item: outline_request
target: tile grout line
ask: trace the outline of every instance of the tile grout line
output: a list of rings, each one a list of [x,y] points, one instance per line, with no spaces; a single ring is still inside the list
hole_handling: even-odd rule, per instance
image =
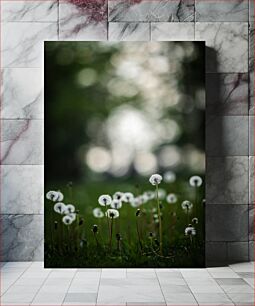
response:
[[[198,301],[195,296],[195,295],[191,289],[189,285],[181,271],[181,269],[178,269],[180,272],[183,278],[183,279],[190,291],[190,292],[194,298],[197,303],[197,305],[200,305]]]
[[[157,273],[156,269],[153,269],[155,274],[156,274],[156,278],[157,278],[160,289],[161,292],[165,302],[165,305],[167,305],[166,299],[161,286]]]
[[[100,274],[98,286],[97,294],[96,298],[95,305],[98,305],[98,299],[100,287],[101,282],[102,270],[101,268],[100,270]]]
[[[48,274],[43,282],[40,287],[35,294],[33,299],[32,299],[31,303],[28,304],[31,305],[32,305],[36,297],[47,280],[52,272],[52,269]]]
[[[78,271],[78,270],[77,268],[74,274],[68,287],[66,291],[66,293],[62,302],[61,305],[64,305],[66,297],[71,286],[76,275]]]
[[[15,286],[15,284],[22,276],[31,266],[33,262],[30,263],[30,264],[20,275],[12,284],[13,285],[10,285],[8,289],[1,295],[1,301],[2,299],[2,298],[9,290],[14,284]],[[1,276],[3,281],[4,278],[3,275]],[[2,270],[1,273],[2,275]]]

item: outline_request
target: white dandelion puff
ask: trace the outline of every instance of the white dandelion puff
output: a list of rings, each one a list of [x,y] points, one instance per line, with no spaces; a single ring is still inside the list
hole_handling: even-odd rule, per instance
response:
[[[185,228],[185,235],[188,236],[195,236],[196,235],[196,231],[194,227],[190,225],[189,226]]]
[[[105,214],[106,214],[107,217],[110,218],[114,219],[119,217],[119,213],[118,210],[114,209],[108,209]]]
[[[193,225],[194,224],[198,224],[198,218],[194,217],[192,220]]]
[[[183,201],[181,205],[183,210],[187,211],[192,209],[193,205],[190,201],[184,200],[186,201]]]
[[[125,194],[124,192],[124,195],[122,199],[124,202],[128,202],[129,203],[134,199],[134,195],[130,192],[126,192]]]
[[[143,204],[142,199],[139,197],[135,197],[130,203],[131,206],[135,208],[136,208]]]
[[[160,184],[162,180],[162,176],[158,174],[154,174],[149,178],[149,182],[153,185],[156,186],[154,185],[158,185]]]
[[[120,209],[122,206],[122,202],[120,200],[114,199],[113,200],[111,204],[111,208],[116,209]]]
[[[54,202],[58,201],[59,202],[63,201],[64,197],[62,193],[59,191],[50,191],[46,193],[46,198]]]
[[[149,201],[150,200],[151,200],[155,198],[155,192],[153,191],[145,191],[144,194],[144,196],[145,194]]]
[[[164,181],[168,183],[172,183],[175,182],[176,178],[176,174],[172,171],[168,171],[164,173]]]
[[[172,194],[168,194],[166,198],[167,203],[172,204],[177,202],[177,196],[175,194],[171,193]]]
[[[104,214],[100,208],[97,208],[93,209],[93,216],[96,218],[103,218],[104,216]]]
[[[70,214],[75,212],[75,206],[71,204],[67,204],[66,207],[66,214]]]
[[[116,192],[115,192],[113,196],[113,199],[120,201],[122,201],[124,197],[124,193],[122,192],[118,192],[120,191]]]
[[[64,214],[66,210],[66,205],[64,203],[60,202],[59,202],[55,204],[54,207],[54,211],[60,214]]]
[[[69,225],[72,224],[73,220],[69,215],[65,215],[67,216],[64,216],[62,220],[65,225]]]
[[[102,206],[107,206],[111,204],[112,200],[111,196],[109,195],[101,195],[98,199],[98,203]]]
[[[77,220],[76,219],[76,213],[70,213],[66,216],[69,216],[72,220],[73,221]]]
[[[202,184],[202,178],[199,176],[192,176],[189,180],[189,182],[190,186],[195,187],[200,187]]]

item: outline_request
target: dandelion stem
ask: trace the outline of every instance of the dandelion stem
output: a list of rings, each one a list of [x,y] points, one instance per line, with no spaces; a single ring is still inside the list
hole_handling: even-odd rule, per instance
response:
[[[138,220],[137,216],[136,219],[136,227],[138,238],[139,243],[140,247],[141,252],[142,250],[142,246],[140,234]]]
[[[111,218],[110,233],[110,237],[109,246],[111,252],[112,246],[112,240],[113,226],[113,217]]]
[[[187,226],[189,223],[189,207],[187,207]]]
[[[157,202],[158,212],[159,224],[159,228],[160,244],[160,253],[162,256],[163,251],[162,236],[162,226],[161,213],[159,200],[158,193],[158,184],[156,184],[156,196]]]

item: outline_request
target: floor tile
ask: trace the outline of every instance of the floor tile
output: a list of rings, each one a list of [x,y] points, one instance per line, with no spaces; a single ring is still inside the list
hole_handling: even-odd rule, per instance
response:
[[[228,267],[217,267],[215,268],[207,268],[207,271],[211,274],[213,278],[239,278],[240,276],[230,268]]]
[[[232,301],[228,298],[226,294],[222,293],[196,293],[195,296],[196,300],[198,301],[199,305],[214,305],[212,306],[221,305],[234,305]]]
[[[235,305],[241,306],[254,305],[254,294],[252,293],[229,293],[228,295],[232,301],[233,301]]]
[[[224,291],[224,292],[228,294],[231,293],[254,293],[254,288],[253,288],[246,283],[243,285],[221,285],[221,287]]]
[[[244,262],[246,263],[241,263],[230,265],[230,268],[234,270],[236,272],[254,272],[254,263],[252,262]]]
[[[215,279],[219,285],[245,285],[245,283],[243,279],[239,278],[215,278]]]
[[[68,302],[70,303],[74,302],[75,303],[96,303],[97,295],[97,293],[67,293],[67,294],[65,298],[64,302]]]
[[[198,304],[194,297],[191,293],[186,293],[180,294],[170,293],[168,294],[164,294],[164,295],[167,305],[196,305]]]

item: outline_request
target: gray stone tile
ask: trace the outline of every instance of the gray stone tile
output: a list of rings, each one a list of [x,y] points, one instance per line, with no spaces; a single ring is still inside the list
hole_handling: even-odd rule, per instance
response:
[[[165,0],[157,1],[159,0],[143,1],[109,0],[108,3],[109,21],[140,22],[153,21],[157,22],[162,21],[170,22],[168,21],[179,22],[190,22],[194,21],[194,0],[170,0],[172,1]]]
[[[192,23],[186,23],[182,22],[178,23],[161,22],[159,23],[152,23],[151,30],[151,38],[152,40],[161,41],[193,41],[195,36],[194,28],[194,24]]]
[[[8,165],[43,165],[43,120],[11,120],[2,119],[1,122],[1,147],[2,149],[1,164]]]
[[[248,128],[249,116],[208,116],[206,124],[206,152],[207,156],[244,156],[248,155],[248,149],[249,145],[248,140]]]
[[[97,298],[97,293],[84,293],[80,292],[82,293],[67,293],[66,297],[65,298],[64,302],[75,303],[95,303]]]
[[[2,19],[1,21],[8,22],[12,21],[33,22],[46,21],[53,22],[57,22],[57,18],[58,18],[57,14],[58,6],[57,0],[49,0],[41,2],[36,1],[16,0],[11,1],[5,0],[1,2]]]
[[[231,241],[235,242],[240,241],[248,241],[248,205],[207,205],[206,210],[206,241]]]
[[[248,72],[248,23],[234,22],[199,22],[195,24],[195,39],[205,41],[208,48],[206,50],[206,72],[239,73],[244,72]],[[243,61],[239,61],[241,57]]]
[[[251,272],[238,272],[237,274],[242,278],[250,278],[254,279],[255,275],[255,273]]]
[[[229,293],[228,295],[232,301],[233,301],[235,305],[242,306],[254,305],[254,294],[252,293]]]
[[[241,21],[248,21],[248,0],[234,0],[222,2],[220,3],[216,0],[205,1],[203,0],[196,0],[196,21],[204,21],[208,22],[213,21],[223,21],[225,22],[230,21],[234,22]]]
[[[237,262],[248,261],[249,257],[249,243],[247,242],[228,242],[227,244],[228,260],[228,264],[236,263]]]
[[[207,292],[209,293],[195,293],[194,295],[200,306],[201,305],[234,305],[232,302],[225,293],[211,293]]]
[[[93,14],[95,15],[94,9],[90,10],[85,8],[81,5],[76,5],[79,3],[74,1],[71,4],[71,1],[59,1],[59,40],[96,40],[100,41],[103,40],[107,40],[107,23],[106,19],[107,9],[106,2],[100,2],[104,5],[98,7],[99,14],[96,16],[99,21],[95,21]]]
[[[1,215],[0,219],[2,226],[1,225],[2,248],[2,259],[6,261],[29,261],[34,260],[34,261],[43,259],[43,215]]]
[[[111,22],[109,23],[108,34],[108,39],[112,41],[149,41],[150,39],[150,27],[149,23],[143,23],[115,22]]]
[[[249,116],[249,155],[254,156],[254,136],[255,138],[254,131],[254,116]]]
[[[248,73],[233,73],[229,74],[215,73],[207,73],[206,76],[206,111],[207,115],[248,115]]]
[[[249,0],[249,19],[250,21],[254,21],[254,0]]]
[[[254,191],[255,193],[254,188],[254,156],[250,156],[249,159],[249,204],[255,205],[254,204]]]
[[[219,285],[245,285],[247,284],[243,279],[239,278],[215,278],[215,279]]]
[[[248,204],[248,190],[249,186],[248,169],[248,157],[236,156],[234,157],[227,157],[223,158],[213,157],[208,157],[206,161],[207,172],[206,187],[206,196],[208,207],[211,204]]]
[[[215,267],[221,265],[227,264],[227,243],[225,242],[210,242],[206,241],[205,246],[205,251],[206,257],[205,255],[206,263],[206,267]]]
[[[3,69],[2,76],[2,104],[1,119],[42,119],[43,117],[42,86],[43,88],[41,68],[7,68]]]
[[[250,241],[254,240],[254,204],[250,204],[252,205],[249,205],[249,239]]]
[[[24,166],[14,165],[2,165],[1,168],[2,183],[1,202],[1,214],[39,214],[43,213],[43,166],[28,165]]]

